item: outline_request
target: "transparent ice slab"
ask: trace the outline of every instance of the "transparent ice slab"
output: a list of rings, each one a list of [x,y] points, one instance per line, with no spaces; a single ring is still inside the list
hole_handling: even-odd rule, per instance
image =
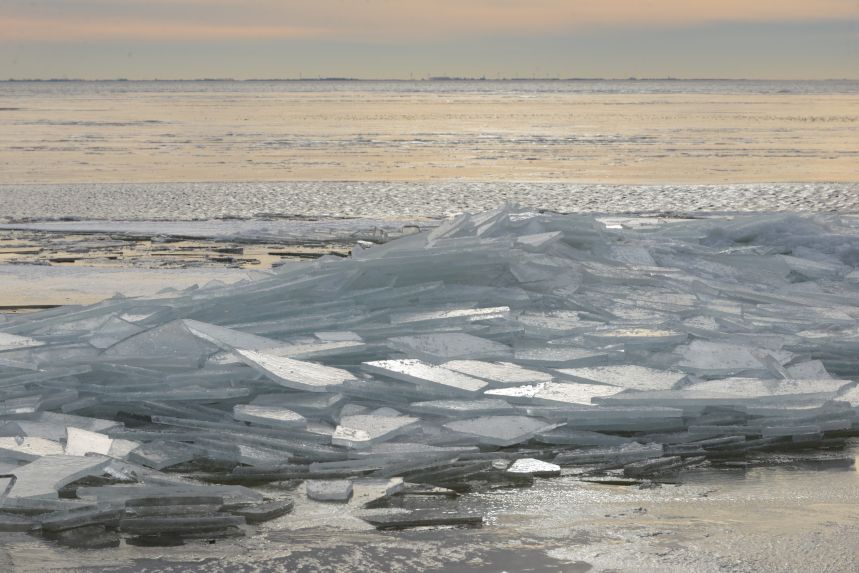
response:
[[[464,333],[450,332],[452,333],[442,333],[395,337],[388,339],[387,345],[396,350],[425,359],[434,360],[448,360],[458,358],[496,358],[505,357],[510,354],[510,348],[506,345],[479,337]]]
[[[59,490],[66,485],[86,476],[97,476],[102,474],[106,466],[110,463],[110,459],[100,456],[85,457],[58,455],[46,455],[11,472],[17,478],[8,495],[15,498],[38,498],[57,499]]]
[[[159,470],[171,467],[191,460],[194,456],[193,451],[185,445],[177,442],[155,441],[140,446],[131,451],[127,456],[129,460],[147,467]]]
[[[471,435],[475,437],[479,443],[488,445],[509,446],[527,441],[539,433],[547,431],[562,424],[552,424],[545,421],[524,416],[484,416],[482,417],[454,421],[444,424],[445,428],[454,432]]]

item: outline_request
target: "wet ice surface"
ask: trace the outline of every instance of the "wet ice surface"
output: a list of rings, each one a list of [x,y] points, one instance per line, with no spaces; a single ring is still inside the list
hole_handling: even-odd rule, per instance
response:
[[[72,307],[2,319],[0,357],[0,465],[0,527],[40,529],[42,537],[16,537],[9,557],[36,569],[25,547],[39,547],[55,558],[68,546],[120,547],[114,556],[92,556],[93,562],[147,554],[139,546],[186,544],[168,558],[185,559],[202,539],[259,549],[261,559],[292,560],[264,553],[261,542],[299,530],[301,542],[318,549],[315,526],[333,526],[344,532],[339,546],[366,569],[387,556],[357,549],[373,529],[485,523],[484,531],[464,530],[460,550],[479,559],[489,544],[535,555],[538,563],[623,569],[643,546],[654,571],[717,563],[732,556],[712,540],[673,527],[670,512],[715,501],[715,517],[742,487],[706,488],[710,475],[769,476],[788,483],[791,468],[831,468],[838,489],[808,494],[824,505],[846,499],[842,518],[855,509],[854,459],[844,440],[855,433],[857,259],[859,230],[851,219],[833,216],[761,215],[679,222],[652,227],[604,225],[590,216],[559,216],[508,208],[449,220],[433,230],[380,245],[357,246],[350,259],[324,259],[236,285],[176,292],[152,299],[114,298],[89,307]],[[402,570],[418,570],[427,548],[445,532],[397,534],[417,542]],[[343,505],[316,504],[311,481],[353,492]],[[786,570],[743,545],[738,570]],[[802,510],[802,506],[772,508],[759,491],[746,500],[765,513]],[[836,521],[833,536],[853,534],[847,519]],[[850,569],[857,557],[843,550],[838,557]],[[565,475],[553,481],[535,477],[554,473],[557,465]],[[558,501],[577,509],[557,513]],[[450,552],[431,559],[458,561]]]
[[[225,235],[283,236],[286,232],[300,238],[318,230],[320,225],[309,222],[201,222],[188,226],[170,221],[228,218],[263,218],[268,215],[323,218],[356,217],[372,219],[366,227],[390,228],[403,226],[390,221],[392,212],[400,219],[441,217],[460,212],[491,209],[504,200],[558,212],[645,213],[675,213],[730,211],[820,211],[859,212],[858,183],[780,183],[672,185],[608,184],[589,184],[570,182],[481,182],[470,181],[396,182],[277,181],[253,182],[24,185],[0,184],[0,199],[4,206],[2,217],[8,221],[61,218],[117,220],[163,220],[156,225],[166,234],[178,230],[198,236],[216,232]],[[105,229],[149,232],[156,223],[79,222],[45,223],[32,228],[64,231]],[[349,221],[332,221],[320,226],[333,232],[354,225]]]
[[[127,545],[105,551],[69,550],[55,543],[19,533],[5,533],[0,562],[7,570],[42,571],[244,571],[251,565],[269,571],[389,571],[416,572],[436,569],[456,572],[529,570],[547,573],[615,571],[684,573],[690,571],[788,572],[819,569],[824,563],[834,571],[852,571],[859,565],[859,552],[854,541],[857,534],[859,477],[854,468],[809,461],[795,455],[793,461],[777,458],[765,467],[710,468],[683,472],[670,483],[646,487],[585,482],[574,477],[538,478],[530,488],[467,494],[460,501],[462,511],[483,513],[486,521],[482,529],[437,529],[378,532],[359,528],[345,516],[343,503],[296,501],[294,512],[260,525],[257,534],[239,541],[193,542],[180,547],[143,547]],[[304,528],[289,527],[298,517],[306,522]]]

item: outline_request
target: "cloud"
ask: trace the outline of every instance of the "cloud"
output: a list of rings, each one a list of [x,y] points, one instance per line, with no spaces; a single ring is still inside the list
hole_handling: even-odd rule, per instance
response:
[[[80,40],[148,39],[159,40],[302,38],[307,37],[376,42],[427,41],[444,40],[452,37],[556,34],[603,26],[616,27],[684,26],[723,21],[735,22],[800,21],[859,19],[859,3],[854,0],[77,0],[4,0],[0,10],[0,38],[21,42],[57,42]]]

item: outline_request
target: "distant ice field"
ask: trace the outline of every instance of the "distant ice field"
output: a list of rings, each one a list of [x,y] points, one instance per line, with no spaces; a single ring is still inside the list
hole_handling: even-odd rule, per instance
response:
[[[464,211],[476,212],[493,208],[505,202],[518,203],[532,208],[560,212],[689,214],[705,212],[764,211],[859,212],[859,183],[798,183],[675,185],[636,185],[533,182],[293,182],[254,182],[103,184],[64,184],[0,185],[0,222],[41,221],[61,219],[144,220],[184,221],[223,218],[253,219],[260,218],[371,218],[391,220],[440,217]]]

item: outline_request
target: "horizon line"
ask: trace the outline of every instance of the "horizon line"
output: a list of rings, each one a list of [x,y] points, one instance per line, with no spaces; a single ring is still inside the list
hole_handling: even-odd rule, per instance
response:
[[[134,79],[124,78],[12,78],[0,79],[0,82],[111,82],[278,82],[378,82],[473,81],[495,82],[500,81],[676,81],[798,81],[815,82],[838,81],[859,81],[859,77],[827,78],[766,78],[744,77],[680,77],[672,76],[650,77],[638,77],[634,76],[622,77],[560,77],[556,76],[538,77],[524,77],[520,76],[491,78],[484,76],[429,76],[417,78],[366,78],[342,76],[301,77],[267,78],[247,78],[243,79],[227,78],[141,78]]]

